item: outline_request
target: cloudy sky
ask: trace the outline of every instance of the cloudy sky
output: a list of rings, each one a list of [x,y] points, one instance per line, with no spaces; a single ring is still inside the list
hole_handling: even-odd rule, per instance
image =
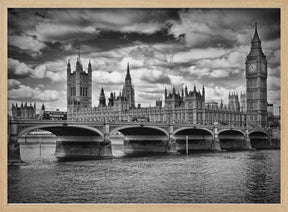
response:
[[[245,91],[246,85],[244,72],[246,57],[250,49],[250,43],[254,33],[254,24],[257,20],[259,36],[262,41],[262,47],[268,61],[268,102],[280,106],[280,9],[274,9],[9,9],[8,22],[8,100],[10,109],[13,102],[36,102],[38,109],[43,102],[49,110],[66,110],[66,65],[69,58],[74,71],[78,52],[77,47],[81,45],[81,59],[83,66],[87,71],[88,62],[91,58],[93,82],[92,105],[98,106],[99,91],[102,86],[107,96],[110,91],[118,91],[122,88],[128,61],[130,65],[131,75],[136,95],[136,103],[140,103],[144,106],[155,105],[155,100],[163,97],[165,85],[170,91],[174,85],[179,90],[186,85],[191,89],[196,85],[199,90],[204,85],[206,89],[206,101],[218,101],[222,98],[226,104],[229,91]]]

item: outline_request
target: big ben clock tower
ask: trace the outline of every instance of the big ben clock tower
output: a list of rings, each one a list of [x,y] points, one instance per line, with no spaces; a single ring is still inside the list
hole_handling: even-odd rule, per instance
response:
[[[251,48],[250,52],[247,57],[246,62],[246,82],[247,104],[247,122],[248,126],[261,127],[265,127],[267,124],[267,62],[266,57],[263,52],[261,45],[261,41],[258,35],[257,28],[257,23],[255,23],[255,31],[254,36],[251,43]]]

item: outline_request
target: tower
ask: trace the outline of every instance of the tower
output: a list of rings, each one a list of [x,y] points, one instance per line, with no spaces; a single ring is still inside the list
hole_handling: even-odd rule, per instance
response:
[[[263,52],[261,45],[261,41],[258,35],[257,28],[257,23],[255,23],[255,31],[254,36],[251,43],[251,48],[250,52],[247,57],[246,62],[246,81],[247,115],[247,124],[250,126],[265,127],[267,124],[267,62],[266,57]]]
[[[99,100],[99,107],[106,107],[106,100],[104,90],[102,86],[100,95]]]
[[[89,62],[88,66],[88,70],[86,73],[83,69],[80,59],[80,51],[77,59],[76,66],[76,70],[73,72],[71,72],[71,67],[70,62],[68,59],[67,70],[67,108],[68,120],[69,118],[69,114],[76,112],[84,108],[91,108],[92,106],[92,67],[90,61]]]
[[[114,101],[115,97],[114,99],[115,96],[112,91],[110,94],[110,97],[108,99],[108,107],[113,107],[114,103]]]
[[[25,104],[21,103],[21,106],[18,107],[17,102],[16,105],[12,104],[12,117],[15,119],[24,119],[22,120],[36,119],[36,103],[34,103],[34,107],[30,102],[30,106],[29,106],[26,101]]]
[[[232,92],[232,95],[229,91],[228,102],[228,107],[232,110],[236,111],[240,111],[240,105],[238,93],[234,92]]]
[[[125,79],[125,83],[123,88],[122,93],[123,96],[127,102],[129,106],[129,108],[135,108],[135,94],[134,89],[132,85],[132,81],[131,79],[130,72],[129,63],[127,63],[127,71]]]
[[[241,91],[240,99],[241,111],[242,111],[246,112],[247,110],[247,104],[246,93],[242,93]]]

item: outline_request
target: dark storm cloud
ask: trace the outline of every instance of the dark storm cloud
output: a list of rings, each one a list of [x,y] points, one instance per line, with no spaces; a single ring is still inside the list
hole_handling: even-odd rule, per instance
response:
[[[229,89],[237,89],[241,91],[245,89],[245,78],[244,73],[246,56],[250,50],[250,43],[254,33],[254,23],[258,21],[258,30],[262,43],[263,50],[267,58],[269,70],[268,88],[271,95],[279,97],[277,87],[280,83],[280,9],[274,9],[115,9],[8,9],[8,57],[8,78],[19,81],[9,82],[14,87],[14,99],[25,91],[36,96],[32,91],[41,81],[43,85],[40,90],[52,90],[50,83],[56,86],[62,81],[61,90],[65,79],[66,60],[70,59],[74,71],[79,45],[81,49],[81,60],[85,70],[90,58],[93,66],[93,93],[98,94],[98,88],[103,85],[107,90],[120,89],[124,81],[127,62],[130,64],[132,79],[136,89],[136,101],[143,102],[152,102],[163,95],[164,86],[172,85],[179,89],[184,85],[193,86],[194,84],[207,86],[207,98],[218,100],[222,98],[226,99]],[[52,99],[66,99],[61,92],[56,93],[48,91]],[[33,86],[26,85],[29,80]],[[94,104],[98,100],[93,97]],[[18,82],[23,84],[20,88]]]
[[[276,38],[278,33],[280,32],[280,27],[279,22],[280,18],[279,10],[271,9],[261,9],[263,10],[255,9],[231,9],[227,10],[223,9],[207,9],[209,10],[201,9],[193,9],[189,10],[180,11],[180,20],[174,23],[170,31],[175,37],[181,37],[185,42],[189,46],[205,48],[210,47],[222,46],[226,48],[230,48],[233,46],[247,43],[249,36],[247,36],[249,29],[253,29],[255,23],[257,20],[261,27],[261,31],[263,31],[263,38]],[[271,25],[275,27],[273,33],[269,32],[271,29]]]

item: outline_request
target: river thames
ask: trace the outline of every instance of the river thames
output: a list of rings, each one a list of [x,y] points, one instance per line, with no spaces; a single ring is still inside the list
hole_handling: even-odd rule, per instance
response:
[[[113,144],[113,154],[116,158],[101,160],[58,162],[54,156],[55,148],[55,143],[41,144],[41,158],[40,154],[40,146],[37,142],[30,144],[21,144],[21,155],[23,160],[30,164],[26,166],[10,166],[8,172],[8,203],[15,203],[192,203],[280,203],[280,150],[242,151],[237,152],[203,153],[184,155],[178,155],[174,154],[137,157],[124,157],[119,144]]]

